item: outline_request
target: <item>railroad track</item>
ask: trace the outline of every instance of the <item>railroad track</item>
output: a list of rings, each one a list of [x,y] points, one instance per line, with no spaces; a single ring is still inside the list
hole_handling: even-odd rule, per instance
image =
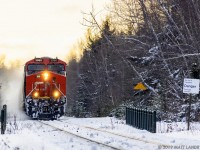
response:
[[[67,124],[65,123],[69,124],[79,126],[82,128],[86,128],[102,132],[111,134],[125,138],[133,140],[140,141],[145,143],[154,144],[158,146],[162,145],[165,146],[171,146],[160,142],[159,142],[151,140],[148,140],[140,138],[133,136],[128,136],[117,133],[111,132],[110,131],[97,128],[92,128],[94,127],[80,125],[73,123],[69,122],[65,122],[61,120],[56,120],[58,121]]]
[[[74,134],[73,132],[67,131],[59,127],[57,127],[47,123],[48,122],[41,121],[37,121],[44,125],[48,126],[54,129],[62,132],[68,134],[78,137],[84,139],[93,143],[96,143],[103,146],[116,150],[122,150],[117,147],[104,143],[91,139],[80,135]]]
[[[121,135],[117,133],[115,133],[101,129],[94,128],[92,127],[79,125],[74,123],[65,122],[60,120],[58,120],[53,123],[58,123],[59,121],[59,125],[62,127],[56,127],[52,125],[51,126],[51,122],[41,122],[44,124],[60,130],[61,131],[74,135],[92,142],[99,143],[97,144],[103,145],[110,148],[120,150],[124,150],[132,148],[133,147],[127,147],[127,145],[124,145],[123,142],[125,141],[129,141],[129,143],[136,143],[140,142],[141,144],[139,145],[145,145],[143,144],[152,145],[150,146],[154,145],[155,148],[159,148],[157,147],[161,145],[168,146],[165,144],[154,141],[150,141],[150,140],[143,139],[136,137],[131,137],[123,135]],[[114,137],[118,139],[117,142],[119,142],[119,143],[112,145],[112,143],[106,142],[98,141],[94,138],[88,137],[83,135],[79,135],[81,134],[77,132],[76,133],[72,131],[74,129],[70,129],[70,126],[71,127],[76,128],[80,130],[84,128],[85,130],[86,128],[89,133],[90,131],[90,134],[97,132],[98,132],[98,135],[102,135],[106,133],[106,135],[108,135],[111,137],[116,136]],[[67,127],[69,128],[68,130],[63,129]],[[121,146],[120,144],[121,141]]]

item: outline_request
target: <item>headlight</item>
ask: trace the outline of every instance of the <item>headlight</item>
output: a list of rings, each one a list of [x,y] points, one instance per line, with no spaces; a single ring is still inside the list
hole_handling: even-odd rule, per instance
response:
[[[35,91],[33,94],[34,99],[35,98],[38,98],[39,96],[39,92]]]
[[[44,75],[44,79],[45,81],[48,80],[49,76],[50,75],[46,72],[42,75]]]
[[[58,91],[54,91],[53,93],[53,97],[57,99],[58,97],[59,99],[60,93]]]

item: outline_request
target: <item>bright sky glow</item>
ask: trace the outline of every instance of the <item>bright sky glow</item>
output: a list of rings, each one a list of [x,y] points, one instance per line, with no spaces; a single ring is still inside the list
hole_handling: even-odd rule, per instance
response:
[[[72,0],[74,1],[68,0],[0,0],[0,55],[6,55],[6,62],[16,59],[28,60],[36,56],[38,57],[42,56],[59,57],[63,59],[64,57],[72,46],[85,32],[86,28],[81,25],[82,20],[83,16],[81,12],[90,12],[92,7],[92,2],[97,12],[103,10],[105,4],[109,2],[109,0]]]

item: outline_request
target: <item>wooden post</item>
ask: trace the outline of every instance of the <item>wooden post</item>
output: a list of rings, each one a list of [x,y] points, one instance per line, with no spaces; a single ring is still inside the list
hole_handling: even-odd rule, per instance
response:
[[[1,134],[4,134],[6,129],[7,113],[7,105],[3,105],[3,109],[1,111]]]
[[[191,129],[190,128],[190,121],[191,107],[192,95],[190,93],[189,104],[188,109],[188,113],[187,126],[187,130]]]

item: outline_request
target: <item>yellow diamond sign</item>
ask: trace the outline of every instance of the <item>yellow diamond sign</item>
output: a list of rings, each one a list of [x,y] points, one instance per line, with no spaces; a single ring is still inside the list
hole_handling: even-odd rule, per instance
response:
[[[147,89],[142,82],[139,82],[134,88],[134,90],[144,90],[142,91],[146,90],[147,90]]]

